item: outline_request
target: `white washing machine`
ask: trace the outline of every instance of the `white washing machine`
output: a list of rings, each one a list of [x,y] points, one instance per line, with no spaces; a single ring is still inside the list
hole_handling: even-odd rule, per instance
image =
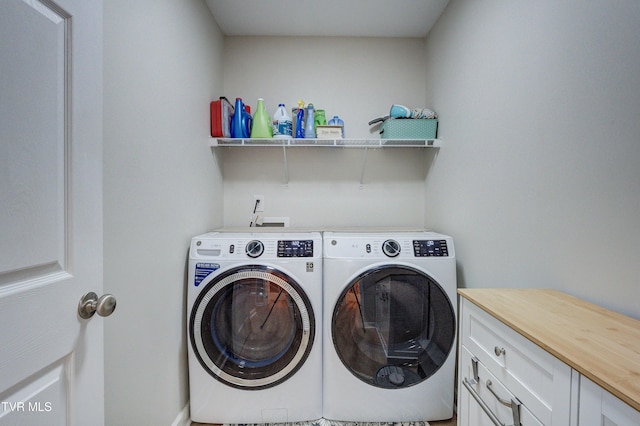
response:
[[[452,237],[430,232],[399,232],[327,232],[323,233],[324,261],[324,288],[323,417],[331,420],[373,422],[396,422],[442,420],[453,417],[455,368],[456,312],[456,264]]]
[[[321,331],[322,303],[322,236],[316,232],[285,233],[250,232],[242,233],[221,231],[193,237],[190,247],[187,300],[188,353],[191,420],[204,423],[268,423],[316,420],[322,417],[322,335]]]

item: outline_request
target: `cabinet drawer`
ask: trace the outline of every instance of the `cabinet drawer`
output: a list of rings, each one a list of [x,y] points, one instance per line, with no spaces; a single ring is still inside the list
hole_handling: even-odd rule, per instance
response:
[[[484,365],[478,361],[474,370],[473,363],[473,355],[463,346],[461,348],[459,373],[461,386],[459,390],[458,415],[461,425],[473,425],[492,426],[498,424],[509,425],[518,424],[524,426],[544,426],[541,422],[494,376],[490,373]],[[515,406],[515,410],[507,405],[508,404]],[[518,415],[514,418],[514,410]]]
[[[502,383],[545,425],[570,424],[571,368],[466,299],[461,298],[461,343]]]

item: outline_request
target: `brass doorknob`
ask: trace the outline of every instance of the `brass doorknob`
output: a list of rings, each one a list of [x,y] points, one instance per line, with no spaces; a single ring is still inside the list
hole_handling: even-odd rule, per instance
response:
[[[96,312],[101,316],[105,317],[110,315],[115,311],[116,305],[116,300],[114,296],[110,294],[105,294],[99,298],[95,292],[89,292],[82,297],[78,305],[78,313],[81,318],[86,319],[90,319]]]

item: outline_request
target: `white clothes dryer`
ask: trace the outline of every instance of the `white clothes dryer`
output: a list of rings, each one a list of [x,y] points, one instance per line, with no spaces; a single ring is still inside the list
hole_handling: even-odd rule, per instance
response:
[[[191,420],[203,423],[274,423],[316,420],[322,417],[322,343],[321,322],[322,310],[322,236],[318,232],[291,233],[255,232],[214,232],[194,237],[190,246],[187,299],[188,354]]]
[[[323,236],[324,258],[324,286],[323,417],[330,420],[368,422],[397,422],[443,420],[453,417],[455,368],[456,314],[456,265],[453,241],[450,236],[429,232],[325,232]]]

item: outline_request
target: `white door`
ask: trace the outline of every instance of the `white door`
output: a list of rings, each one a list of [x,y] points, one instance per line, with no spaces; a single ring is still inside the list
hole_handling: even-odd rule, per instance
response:
[[[78,303],[82,295],[90,291],[102,293],[102,2],[95,0],[0,0],[0,425],[100,425],[104,423],[103,318],[82,319],[78,314]]]

